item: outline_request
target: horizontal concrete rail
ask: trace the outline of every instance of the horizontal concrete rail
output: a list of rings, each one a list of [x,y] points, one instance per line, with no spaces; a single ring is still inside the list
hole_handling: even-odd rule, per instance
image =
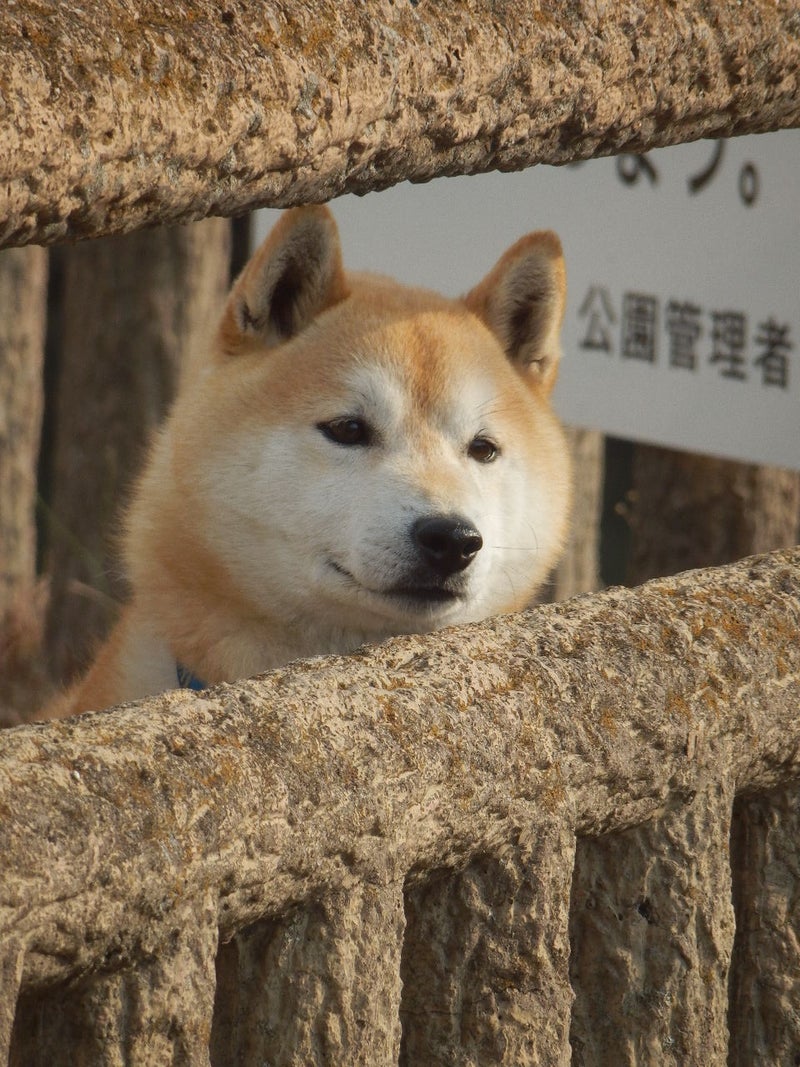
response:
[[[218,944],[267,918],[287,923],[278,948],[252,950],[248,974],[291,972],[313,1004],[328,1004],[324,965],[303,959],[300,945],[327,952],[351,983],[349,1025],[358,1030],[362,1055],[328,1062],[397,1063],[404,890],[411,895],[406,920],[431,913],[427,874],[495,856],[490,877],[482,866],[473,872],[467,905],[491,925],[507,897],[492,901],[498,883],[540,902],[521,909],[513,951],[536,962],[532,996],[541,1010],[501,1014],[504,1048],[516,1048],[510,1032],[543,1034],[536,1064],[565,1062],[571,995],[567,973],[566,924],[576,836],[620,831],[683,806],[692,811],[690,851],[710,847],[716,867],[724,866],[732,795],[784,783],[800,774],[800,549],[567,602],[428,637],[400,638],[350,657],[301,662],[258,679],[197,694],[176,691],[150,701],[61,723],[16,728],[2,736],[0,768],[0,1062],[18,994],[84,975],[144,967],[149,998],[161,989],[160,1016],[140,990],[136,1004],[167,1033],[184,1033],[187,1062],[206,1062],[210,1022],[215,986],[244,963],[213,963]],[[723,911],[719,972],[724,977],[731,950],[732,926]],[[419,936],[420,949],[403,966],[436,969]],[[308,1018],[295,1010],[292,1025],[302,1029]]]
[[[127,231],[147,225],[237,213],[259,205],[283,206],[450,174],[554,163],[714,136],[771,130],[800,124],[800,14],[793,0],[745,3],[729,0],[527,2],[402,0],[275,0],[158,0],[94,0],[55,4],[18,0],[0,4],[0,244],[41,243]]]

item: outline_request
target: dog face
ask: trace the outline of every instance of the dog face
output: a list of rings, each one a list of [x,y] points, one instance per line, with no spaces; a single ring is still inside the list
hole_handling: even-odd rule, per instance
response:
[[[201,379],[184,389],[162,443],[159,484],[170,484],[191,515],[191,529],[168,530],[172,553],[214,561],[215,584],[254,615],[308,635],[302,654],[340,650],[393,633],[424,631],[522,607],[550,570],[564,541],[571,477],[564,438],[548,403],[559,357],[558,336],[564,300],[563,263],[557,239],[547,232],[523,238],[464,300],[453,301],[373,276],[344,274],[334,222],[325,208],[288,211],[236,283],[222,321],[215,358]],[[133,524],[156,529],[141,509]],[[141,569],[139,582],[160,580]]]

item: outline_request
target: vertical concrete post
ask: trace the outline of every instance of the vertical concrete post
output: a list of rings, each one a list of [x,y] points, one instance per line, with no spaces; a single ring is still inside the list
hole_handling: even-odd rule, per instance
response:
[[[735,871],[734,894],[737,922],[730,1006],[731,1058],[729,1067],[748,1067],[755,1063],[794,1066],[800,1049],[800,1016],[797,1009],[800,999],[800,903],[797,898],[800,881],[800,790],[795,782],[758,796],[743,796],[736,803],[732,849],[732,857]]]
[[[600,838],[579,840],[573,889],[571,974],[576,994],[572,1028],[575,1067],[633,1067],[645,1063],[668,1067],[727,1067],[728,974],[734,935],[729,849],[733,786],[727,781],[697,793],[690,803],[642,826]]]
[[[569,948],[568,930],[569,896],[574,857],[574,836],[568,822],[551,821],[525,830],[524,841],[500,855],[477,858],[461,874],[440,875],[409,891],[407,905],[409,928],[403,956],[403,1052],[400,1063],[406,1067],[429,1065],[512,1063],[521,1067],[566,1067],[570,1063],[569,1024],[572,995],[568,974]]]
[[[215,967],[218,940],[216,900],[210,892],[200,906],[179,908],[173,916],[166,940],[155,940],[143,950],[146,956],[135,969],[99,976],[59,993],[43,1012],[36,1000],[22,1000],[11,1050],[10,1067],[207,1067],[216,982]]]
[[[218,966],[219,990],[212,1042],[212,1063],[217,1067],[235,1063],[291,1067],[298,1064],[346,1064],[353,1067],[396,1067],[400,1046],[400,954],[405,924],[401,885],[360,882],[311,904],[281,922],[258,924],[223,948]]]

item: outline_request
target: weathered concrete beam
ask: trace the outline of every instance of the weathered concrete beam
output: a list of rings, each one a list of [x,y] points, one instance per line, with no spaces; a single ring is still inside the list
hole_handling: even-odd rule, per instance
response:
[[[26,988],[155,953],[187,907],[205,915],[215,900],[221,939],[267,915],[277,916],[297,901],[351,890],[354,885],[396,886],[412,873],[462,864],[471,857],[495,854],[555,819],[575,832],[593,834],[628,827],[684,802],[723,779],[740,790],[771,785],[800,771],[800,549],[744,561],[730,567],[659,580],[635,590],[617,590],[426,637],[399,638],[355,655],[296,664],[259,679],[195,694],[180,690],[130,707],[51,724],[16,728],[4,734],[0,766],[0,943],[26,947],[24,970],[14,970]],[[562,873],[539,871],[541,879],[570,877],[573,856],[566,849]]]
[[[121,232],[148,225],[331,198],[345,191],[360,192],[437,175],[517,168],[623,151],[635,151],[696,138],[769,130],[800,124],[800,13],[793,0],[762,2],[687,0],[604,0],[436,3],[432,0],[270,0],[112,0],[84,0],[79,4],[43,4],[35,0],[18,0],[0,10],[0,244],[42,243]]]

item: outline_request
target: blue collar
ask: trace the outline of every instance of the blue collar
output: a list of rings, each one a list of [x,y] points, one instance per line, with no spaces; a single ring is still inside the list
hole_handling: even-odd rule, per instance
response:
[[[189,689],[198,692],[203,690],[207,687],[205,681],[198,678],[187,668],[178,662],[176,665],[176,671],[178,686],[180,688]]]

